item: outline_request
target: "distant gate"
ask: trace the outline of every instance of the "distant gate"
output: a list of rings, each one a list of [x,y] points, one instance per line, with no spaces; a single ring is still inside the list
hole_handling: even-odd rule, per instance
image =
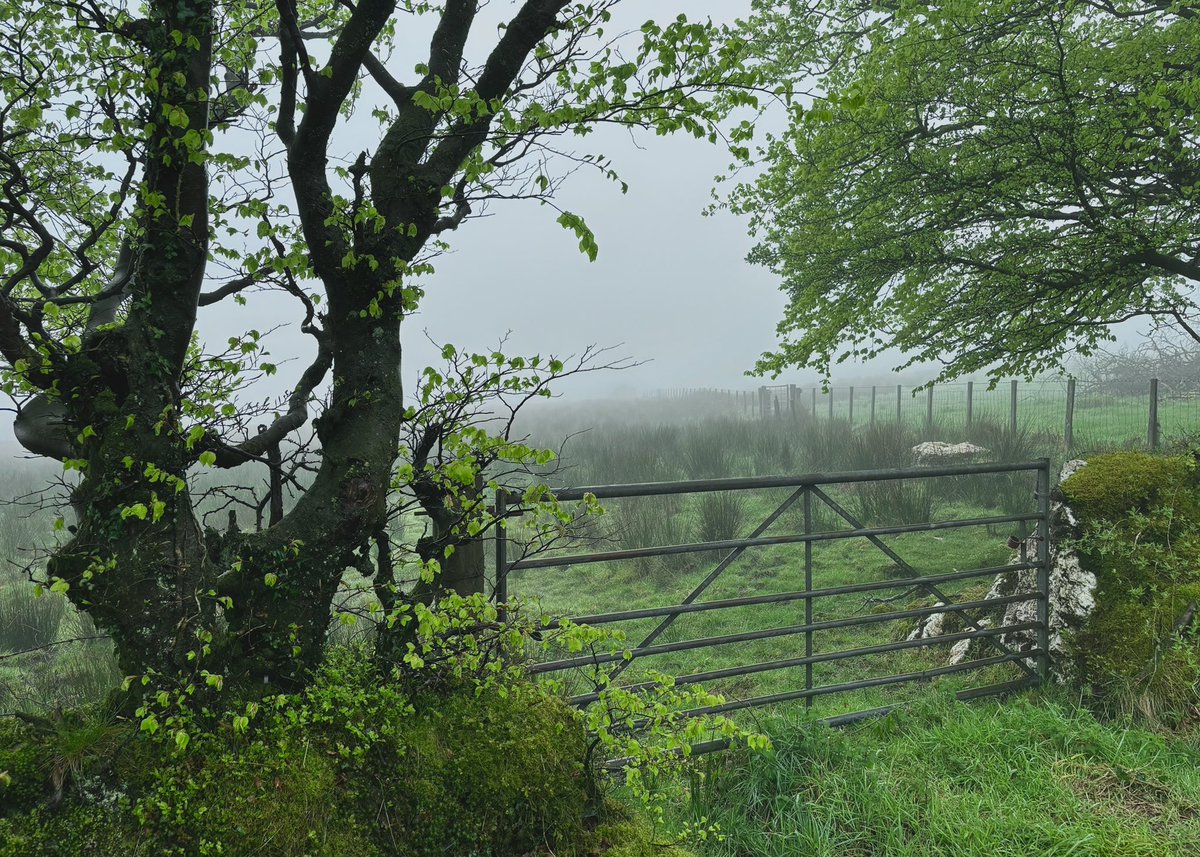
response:
[[[598,625],[657,618],[657,625],[627,652],[586,655],[530,665],[531,674],[549,674],[611,662],[613,681],[632,664],[653,656],[777,638],[803,637],[805,654],[676,676],[676,684],[705,682],[804,667],[804,687],[737,699],[686,713],[693,715],[724,713],[802,699],[811,706],[816,697],[927,679],[1012,663],[1021,673],[1020,678],[959,691],[959,699],[976,698],[1032,686],[1045,680],[1049,666],[1049,552],[1048,547],[1049,460],[829,473],[794,476],[716,479],[586,487],[555,492],[560,501],[661,496],[770,489],[793,489],[779,506],[745,537],[714,541],[508,560],[508,539],[502,529],[496,540],[497,600],[507,601],[510,578],[515,572],[691,553],[724,552],[712,570],[678,603],[573,617],[579,623]],[[997,476],[1024,472],[1037,475],[1029,513],[869,527],[826,490],[830,487],[899,480]],[[1001,524],[1017,524],[1021,546],[1018,561],[1003,565],[921,575],[882,539],[886,536]],[[790,544],[803,545],[803,589],[703,601],[699,599],[744,552],[759,548]],[[995,653],[963,662],[912,671],[822,684],[814,681],[813,666],[977,638]],[[865,539],[908,576],[818,588],[813,585],[813,546],[818,543],[850,539]],[[804,602],[803,623],[685,640],[660,640],[680,616],[756,606]],[[919,637],[831,651],[818,651],[813,642],[823,633],[904,619],[919,619],[939,614],[960,616],[965,630],[936,637]],[[814,621],[814,603],[838,596],[897,589],[934,596],[937,605]],[[944,590],[947,584],[1031,569],[1036,572],[1036,591],[956,602]],[[1036,601],[1036,620],[990,628],[973,615],[1002,605]],[[801,504],[803,531],[767,536],[767,531],[794,505]],[[826,722],[840,724],[885,713],[896,706],[888,704],[825,718]],[[850,529],[827,531],[814,530],[814,513],[820,505]],[[1033,632],[1035,647],[1017,651],[1000,638],[1019,632]],[[1035,556],[1026,555],[1027,525],[1034,524]],[[597,699],[596,692],[573,696],[570,701],[582,706]],[[514,497],[497,496],[498,513],[504,515]],[[883,599],[878,606],[893,604],[895,599]]]

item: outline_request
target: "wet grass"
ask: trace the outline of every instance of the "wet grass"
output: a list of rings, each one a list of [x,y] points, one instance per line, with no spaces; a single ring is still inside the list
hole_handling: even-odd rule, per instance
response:
[[[795,712],[763,719],[759,725],[773,737],[774,750],[764,754],[731,753],[709,758],[701,765],[706,776],[680,788],[675,809],[681,819],[719,825],[719,838],[711,838],[704,852],[714,857],[794,855],[872,857],[1022,857],[1038,855],[1189,857],[1200,842],[1200,742],[1194,737],[1162,735],[1123,724],[1102,724],[1062,696],[1034,694],[998,702],[955,703],[950,681],[916,703],[885,717],[836,731],[807,722]]]

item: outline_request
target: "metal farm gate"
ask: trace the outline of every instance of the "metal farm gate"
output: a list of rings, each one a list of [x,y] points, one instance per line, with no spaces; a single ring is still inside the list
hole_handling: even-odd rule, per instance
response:
[[[959,699],[971,699],[1028,687],[1044,681],[1048,673],[1049,507],[1049,459],[1027,462],[924,467],[772,477],[733,478],[586,487],[555,492],[560,501],[577,501],[588,495],[606,499],[790,489],[785,499],[746,536],[722,540],[525,558],[510,561],[508,539],[502,527],[496,542],[496,599],[507,602],[510,583],[521,572],[553,568],[564,574],[579,573],[579,566],[682,554],[719,555],[713,568],[678,602],[572,617],[578,624],[605,625],[641,620],[657,620],[653,628],[625,652],[584,655],[529,665],[529,673],[540,675],[611,664],[611,682],[633,665],[657,656],[777,639],[779,657],[676,675],[676,684],[708,682],[803,668],[803,685],[761,695],[745,695],[688,714],[717,714],[799,700],[811,707],[815,698],[1013,664],[1019,677],[959,691]],[[1009,479],[1023,473],[1036,478],[1028,513],[870,527],[834,496],[837,487],[902,480]],[[998,525],[1013,525],[1019,539],[1009,539],[1009,547],[1021,546],[1016,562],[923,575],[883,539],[901,534],[987,527],[990,533]],[[744,553],[782,545],[802,546],[803,584],[799,589],[705,600],[701,598]],[[826,681],[814,680],[814,666],[977,639],[987,650],[974,659],[884,675]],[[814,546],[842,540],[860,540],[885,556],[905,576],[814,587]],[[678,640],[666,633],[680,617],[786,603],[804,607],[801,623]],[[895,640],[828,650],[820,645],[823,636],[842,629],[859,628],[900,620],[919,620],[937,614],[958,616],[963,630],[938,636]],[[813,615],[824,599],[890,590],[921,594],[936,599],[936,605],[890,609],[897,599],[879,599],[875,611],[823,620]],[[1035,571],[1035,591],[956,601],[947,591],[948,585],[1020,571]],[[996,626],[980,621],[975,615],[1014,603],[1036,601],[1034,620]],[[836,725],[885,713],[896,706],[885,704],[822,719]],[[789,510],[799,506],[788,520],[803,521],[797,532],[766,534]],[[499,515],[517,516],[514,495],[496,497]],[[1024,632],[1032,643],[1017,650],[1001,637]],[[813,524],[817,513],[847,529],[823,530]],[[571,696],[572,703],[584,706],[598,697],[595,692]],[[803,639],[803,655],[797,651],[796,638]],[[1032,523],[1034,540],[1025,538]]]

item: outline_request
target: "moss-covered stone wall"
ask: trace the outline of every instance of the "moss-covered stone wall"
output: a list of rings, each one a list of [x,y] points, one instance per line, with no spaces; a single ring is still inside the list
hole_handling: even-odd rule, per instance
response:
[[[1200,674],[1200,639],[1194,605],[1200,602],[1200,472],[1192,455],[1158,456],[1137,451],[1099,455],[1062,483],[1062,493],[1078,517],[1078,540],[1075,546],[1085,567],[1096,575],[1095,607],[1084,626],[1071,634],[1066,645],[1073,673],[1097,706],[1111,713],[1133,714],[1149,720],[1172,724],[1196,715]]]

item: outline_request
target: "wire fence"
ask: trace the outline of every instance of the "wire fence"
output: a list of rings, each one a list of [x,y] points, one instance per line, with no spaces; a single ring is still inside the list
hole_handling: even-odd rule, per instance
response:
[[[838,420],[852,430],[884,423],[902,423],[942,432],[969,428],[978,422],[1058,437],[1065,447],[1159,447],[1166,441],[1200,433],[1200,377],[1193,386],[1147,378],[1140,391],[1128,383],[1119,388],[1109,384],[1065,378],[1045,378],[1030,382],[1014,380],[995,384],[970,381],[923,386],[905,385],[839,385],[827,387],[781,384],[760,386],[756,391],[684,388],[660,393],[658,398],[683,401],[703,399],[710,410],[720,409],[723,414],[760,419],[790,417],[795,419]]]

